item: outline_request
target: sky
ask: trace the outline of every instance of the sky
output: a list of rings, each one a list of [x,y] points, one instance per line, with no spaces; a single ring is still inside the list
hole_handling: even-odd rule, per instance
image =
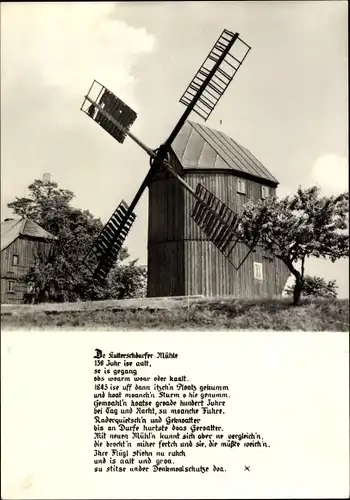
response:
[[[89,210],[105,223],[122,199],[130,203],[149,167],[148,156],[128,138],[122,146],[79,110],[84,98],[94,78],[102,83],[139,114],[131,131],[151,148],[159,147],[185,109],[178,100],[224,28],[236,33],[253,48],[206,124],[225,133],[249,149],[267,167],[280,183],[277,193],[280,197],[295,193],[299,185],[306,188],[316,184],[326,196],[348,191],[348,68],[347,1],[332,1],[228,2],[133,2],[1,3],[1,219],[12,216],[6,204],[28,194],[27,186],[47,172],[58,185],[75,193],[74,206]],[[147,264],[147,191],[136,209],[137,218],[126,242],[132,258],[138,258],[140,264]],[[323,259],[309,259],[306,273],[337,280],[339,297],[348,297],[348,258],[333,264]],[[189,118],[202,123],[196,114]]]

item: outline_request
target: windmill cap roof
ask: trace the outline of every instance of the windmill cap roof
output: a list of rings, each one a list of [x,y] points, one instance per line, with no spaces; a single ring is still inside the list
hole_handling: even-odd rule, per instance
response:
[[[45,230],[35,222],[27,218],[18,220],[12,219],[7,219],[1,223],[1,251],[7,247],[20,236],[27,236],[49,240],[58,240],[55,236]]]
[[[213,169],[222,170],[230,170],[235,174],[251,177],[277,185],[278,181],[250,151],[222,132],[210,128],[191,121],[186,122],[172,144],[172,148],[182,166],[186,170],[194,169],[205,170]]]

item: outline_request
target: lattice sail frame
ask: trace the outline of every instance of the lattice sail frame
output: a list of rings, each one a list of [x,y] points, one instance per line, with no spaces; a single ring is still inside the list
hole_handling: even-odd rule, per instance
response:
[[[156,165],[155,157],[162,163],[171,144],[192,110],[206,121],[222,96],[251,49],[237,34],[224,30],[195,76],[190,83],[180,100],[187,108],[165,143],[156,152],[145,145],[129,131],[137,116],[136,112],[127,105],[104,86],[95,80],[84,100],[81,109],[121,144],[128,135],[152,157],[152,164]],[[197,200],[191,214],[192,218],[235,268],[239,269],[256,245],[256,241],[250,246],[245,244],[249,251],[237,266],[231,257],[234,249],[240,240],[235,231],[239,222],[236,214],[202,185],[198,185],[196,192],[182,179],[178,179]],[[136,216],[133,211],[142,193],[147,186],[152,175],[152,166],[129,208],[123,200],[109,220],[85,258],[85,263],[95,277],[106,277],[116,261],[118,254]],[[162,147],[164,155],[160,154]],[[176,176],[170,167],[172,175]]]
[[[220,65],[215,72],[200,98],[194,106],[193,111],[205,121],[207,120],[245,59],[251,49],[238,35],[226,30],[224,30],[218,39],[207,57],[194,77],[181,97],[179,102],[187,106],[189,106],[212,69],[229,45],[232,44]]]
[[[249,246],[237,233],[238,228],[241,223],[238,215],[210,191],[201,184],[197,184],[196,195],[199,199],[196,200],[190,214],[193,219],[210,240],[233,266],[238,271],[250,254],[255,248],[258,242],[260,236],[256,235]],[[234,251],[238,243],[242,243],[242,248],[246,249],[245,254],[238,263],[234,261]]]
[[[123,143],[127,135],[124,130],[123,132],[117,127],[102,113],[100,111],[95,104],[99,105],[106,112],[119,123],[120,123],[125,130],[128,131],[137,118],[137,113],[98,81],[94,80],[85,98],[81,107],[81,110],[97,123],[115,139],[120,143]]]
[[[93,245],[90,249],[84,260],[85,264],[93,275],[95,277],[103,279],[107,276],[113,266],[116,264],[119,252],[133,223],[137,217],[133,212],[128,216],[128,206],[123,199],[117,208],[98,236]]]

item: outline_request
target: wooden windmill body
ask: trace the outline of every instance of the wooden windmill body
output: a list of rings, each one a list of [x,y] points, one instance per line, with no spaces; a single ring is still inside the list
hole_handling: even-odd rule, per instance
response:
[[[276,261],[269,263],[263,261],[259,245],[259,230],[242,223],[239,214],[244,203],[249,200],[274,195],[278,182],[249,151],[236,143],[226,135],[187,120],[192,110],[206,122],[251,49],[236,33],[224,30],[179,100],[187,108],[166,140],[156,149],[151,149],[129,131],[137,116],[135,112],[103,85],[94,81],[80,108],[121,144],[128,136],[150,156],[150,168],[129,206],[124,199],[112,215],[86,256],[85,263],[92,273],[94,279],[105,279],[116,262],[118,254],[136,217],[134,210],[145,189],[149,189],[148,296],[167,296],[201,294],[209,296],[218,295],[233,295],[243,297],[270,296],[282,293],[287,274]],[[240,237],[240,228],[250,235],[249,244]]]
[[[270,297],[282,294],[286,282],[289,275],[287,268],[277,259],[270,261],[264,259],[258,244],[238,270],[232,265],[201,230],[190,215],[195,201],[191,195],[181,187],[178,182],[167,173],[159,173],[152,179],[149,190],[148,263],[148,296],[162,296],[199,295],[210,296],[231,295],[237,297],[251,298],[258,296]],[[258,201],[268,196],[275,196],[278,182],[270,173],[249,151],[238,144],[225,134],[192,122],[186,123],[172,145],[170,162],[175,171],[194,189],[198,183],[203,185],[238,214],[248,200]],[[234,248],[232,258],[238,267],[247,252],[244,243],[238,243]]]

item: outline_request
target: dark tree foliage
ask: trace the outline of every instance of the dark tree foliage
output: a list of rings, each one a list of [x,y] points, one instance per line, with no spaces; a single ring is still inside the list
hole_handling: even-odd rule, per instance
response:
[[[123,267],[119,264],[129,257],[127,249],[122,247],[117,264],[106,279],[101,281],[93,279],[83,260],[87,252],[102,229],[102,222],[86,210],[82,210],[72,207],[71,203],[74,197],[74,193],[68,190],[59,188],[56,182],[44,182],[36,179],[28,188],[30,194],[28,198],[18,198],[7,206],[17,215],[29,218],[57,237],[57,241],[51,246],[50,251],[45,253],[38,251],[35,264],[24,278],[25,282],[30,285],[26,300],[34,303],[43,302],[57,302],[99,300],[129,298],[142,295],[145,290],[145,270],[136,265],[136,261]]]
[[[241,239],[249,244],[253,241],[255,236],[259,234],[259,243],[266,253],[265,257],[270,258],[274,256],[283,262],[295,279],[295,285],[293,291],[293,304],[297,306],[303,289],[305,277],[305,260],[310,257],[327,258],[332,261],[349,256],[348,214],[349,210],[349,196],[347,192],[337,196],[321,197],[318,188],[315,186],[305,190],[300,187],[295,195],[282,199],[272,198],[255,203],[250,201],[243,207],[241,227],[239,231]],[[300,264],[300,270],[296,266]]]
[[[301,296],[306,297],[337,298],[337,287],[335,279],[327,282],[321,277],[305,275],[301,292]],[[293,295],[294,287],[289,287],[285,290],[287,295]]]

